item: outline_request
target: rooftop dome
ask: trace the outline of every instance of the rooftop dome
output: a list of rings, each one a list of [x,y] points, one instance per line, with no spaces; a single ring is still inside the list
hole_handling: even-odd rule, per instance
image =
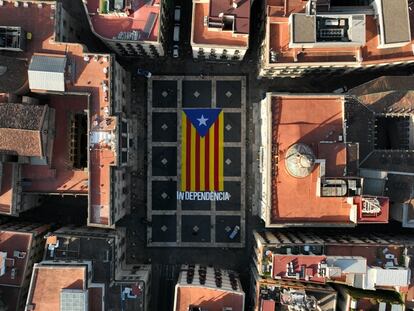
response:
[[[302,178],[310,175],[314,167],[315,162],[315,158],[314,154],[312,150],[308,145],[302,143],[298,143],[291,146],[287,151],[285,155],[285,165],[287,170],[292,177]]]

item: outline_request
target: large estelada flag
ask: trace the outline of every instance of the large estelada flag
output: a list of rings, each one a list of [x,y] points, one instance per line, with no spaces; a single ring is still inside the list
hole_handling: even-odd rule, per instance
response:
[[[223,191],[223,157],[224,131],[223,127],[224,123],[224,118],[222,110],[218,108],[197,109],[183,109],[182,116],[182,133],[181,156],[181,191],[199,192],[206,191]]]

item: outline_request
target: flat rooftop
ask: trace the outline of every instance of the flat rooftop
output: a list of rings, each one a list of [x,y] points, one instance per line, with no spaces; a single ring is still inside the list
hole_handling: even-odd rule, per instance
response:
[[[176,289],[176,299],[175,306],[174,310],[179,311],[187,311],[190,305],[198,306],[207,310],[222,310],[226,307],[230,307],[234,310],[243,310],[244,302],[244,295],[233,292],[216,289],[202,287],[192,286],[178,286]]]
[[[114,12],[108,12],[105,6],[109,4],[112,1],[92,0],[88,0],[85,4],[94,32],[105,39],[109,39],[128,40],[122,34],[135,32],[137,35],[135,41],[158,41],[159,37],[160,21],[160,6],[161,0],[153,0],[149,1],[143,0],[131,0],[131,5],[123,10],[118,14]]]
[[[324,141],[338,141],[343,132],[343,105],[341,97],[302,97],[288,96],[286,97],[273,97],[271,106],[272,114],[272,140],[273,144],[272,167],[272,198],[271,223],[319,222],[336,223],[350,223],[350,213],[351,205],[346,201],[346,197],[323,197],[317,196],[317,181],[320,174],[320,164],[316,163],[315,167],[308,176],[302,178],[292,177],[285,168],[285,153],[290,146],[297,143],[307,144],[313,151],[316,159],[325,159],[326,177],[343,177],[346,164],[346,145],[340,142],[332,143],[324,143]]]
[[[393,62],[410,60],[414,59],[412,45],[414,42],[414,12],[407,9],[407,1],[402,0],[398,0],[399,5],[393,1],[384,1],[383,12],[383,20],[385,40],[385,44],[394,44],[398,43],[403,46],[380,48],[379,19],[376,19],[374,15],[365,15],[365,44],[362,46],[341,46],[340,48],[328,45],[311,47],[295,48],[288,46],[291,40],[290,35],[289,16],[294,13],[305,13],[305,1],[295,0],[267,0],[267,13],[269,26],[266,35],[268,52],[272,51],[277,53],[277,62],[271,62],[269,65],[279,66],[284,63],[293,63],[297,64],[304,63],[355,62],[361,58],[364,65],[386,62]],[[302,38],[308,33],[298,32],[293,34],[301,37],[297,39],[305,39],[304,44],[308,41],[308,37]],[[334,14],[341,14],[339,7],[334,10]],[[395,18],[395,16],[401,16],[401,18]],[[322,11],[320,14],[327,13]]]
[[[111,266],[112,265],[111,261],[114,260],[114,241],[109,239],[88,237],[90,238],[61,235],[55,235],[58,246],[51,251],[49,248],[50,239],[47,239],[46,244],[46,250],[44,254],[44,260],[49,261],[55,260],[59,261],[82,260],[93,260],[95,264],[92,266],[92,270],[95,282],[100,282],[104,283],[113,278]]]
[[[22,286],[25,278],[28,259],[29,258],[32,244],[32,234],[30,233],[15,232],[9,231],[0,231],[0,252],[8,253],[6,258],[2,258],[0,264],[5,266],[5,274],[0,276],[0,285],[13,286],[19,287]]]
[[[226,46],[247,48],[249,39],[250,15],[250,0],[244,1],[240,1],[240,6],[235,9],[231,4],[231,2],[218,0],[210,0],[210,3],[201,3],[193,2],[192,43],[202,45],[222,46]],[[234,16],[233,26],[228,30],[222,30],[222,27],[218,28],[208,27],[205,23],[204,19],[207,18],[219,24],[222,22],[221,12],[225,15]]]
[[[88,96],[87,105],[89,115],[90,140],[88,163],[89,171],[76,171],[63,167],[68,155],[64,155],[64,142],[57,142],[56,158],[52,160],[52,168],[48,170],[50,180],[32,184],[33,189],[29,187],[28,191],[52,193],[68,193],[89,194],[90,198],[89,214],[91,223],[109,225],[110,209],[109,205],[111,184],[111,166],[117,165],[117,154],[113,147],[101,137],[109,138],[118,121],[110,116],[111,110],[111,104],[107,89],[111,89],[110,73],[112,58],[108,55],[97,55],[84,53],[83,47],[78,44],[54,43],[54,19],[50,19],[54,14],[54,3],[39,5],[29,2],[27,8],[15,8],[12,2],[5,2],[0,8],[0,24],[4,26],[12,26],[19,25],[26,31],[34,34],[31,40],[28,40],[25,52],[15,52],[16,56],[26,58],[28,62],[34,53],[42,53],[67,56],[74,69],[71,74],[70,81],[65,84],[66,91]],[[76,110],[85,107],[86,100],[80,96],[64,96],[50,95],[50,106],[64,107],[63,111],[56,111],[57,125],[59,120],[64,120],[71,109]],[[23,176],[32,177],[45,172],[45,167],[23,167]],[[65,132],[64,123],[57,126],[57,131]],[[88,176],[89,186],[84,180]],[[57,171],[53,173],[53,163]]]
[[[82,290],[87,290],[87,266],[53,265],[49,265],[51,266],[35,264],[33,272],[27,304],[35,306],[33,310],[52,311],[61,310],[61,293],[63,289]]]
[[[402,266],[405,264],[401,261],[405,247],[401,246],[391,245],[380,245],[358,246],[349,244],[347,245],[325,245],[325,256],[359,256],[363,257],[367,259],[367,265],[374,266],[382,266],[389,260],[384,256],[387,254],[392,254],[396,259],[398,264]]]
[[[318,275],[317,271],[318,269],[318,264],[326,260],[326,256],[308,256],[286,255],[275,255],[273,258],[273,278],[277,277],[286,278],[287,266],[292,263],[292,280],[296,274],[301,272],[303,266],[305,270],[303,274],[308,276],[310,282],[324,282],[324,277]]]

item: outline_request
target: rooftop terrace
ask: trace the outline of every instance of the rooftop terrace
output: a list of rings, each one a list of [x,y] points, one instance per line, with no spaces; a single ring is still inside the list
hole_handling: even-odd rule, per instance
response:
[[[298,95],[272,95],[268,100],[270,105],[271,121],[267,122],[271,136],[271,152],[268,156],[271,163],[271,208],[270,223],[275,225],[288,223],[292,224],[309,223],[348,225],[354,225],[358,223],[388,223],[389,199],[384,197],[370,197],[362,193],[362,178],[349,175],[358,156],[353,154],[354,149],[352,145],[344,142],[344,104],[345,100],[343,96]],[[353,159],[348,163],[349,158]]]
[[[237,293],[234,293],[216,289],[198,287],[194,286],[179,286],[176,290],[176,304],[174,310],[177,311],[187,311],[190,305],[199,306],[208,310],[221,310],[226,308],[224,307],[230,307],[234,310],[243,310],[243,304],[244,296]]]
[[[161,0],[153,0],[149,1],[141,0],[130,0],[130,4],[120,9],[109,8],[119,1],[108,0],[104,1],[100,0],[87,0],[85,4],[93,29],[97,34],[105,39],[126,40],[143,41],[158,41],[159,37],[160,21],[160,6]]]
[[[28,259],[32,244],[32,233],[26,233],[7,231],[0,231],[0,269],[3,273],[4,268],[4,274],[0,274],[0,285],[13,286],[21,287],[25,278]]]
[[[343,176],[346,163],[346,145],[340,142],[332,143],[321,143],[325,141],[338,141],[338,137],[343,135],[342,121],[343,105],[340,97],[317,98],[283,97],[272,97],[272,140],[274,145],[272,149],[272,165],[273,169],[272,186],[272,223],[293,222],[317,222],[340,223],[350,223],[350,212],[351,206],[344,197],[323,197],[317,196],[317,181],[320,174],[320,164],[316,164],[310,175],[303,178],[292,177],[285,168],[285,153],[290,146],[296,143],[304,143],[311,147],[317,159],[326,159],[326,176]]]
[[[67,56],[71,71],[65,82],[65,91],[85,96],[50,96],[50,106],[61,109],[56,111],[56,132],[68,137],[69,125],[64,122],[72,112],[88,108],[88,139],[89,145],[85,152],[89,152],[88,161],[89,171],[80,171],[74,170],[67,164],[68,154],[65,154],[68,147],[63,140],[55,143],[55,149],[51,167],[33,166],[24,166],[22,175],[36,180],[26,191],[53,193],[68,193],[89,194],[90,198],[89,214],[91,223],[108,225],[110,213],[109,203],[111,184],[111,166],[117,165],[117,154],[112,140],[117,136],[113,134],[117,121],[111,114],[112,110],[109,91],[111,87],[110,79],[113,59],[108,55],[96,55],[84,53],[83,45],[75,44],[54,43],[54,25],[55,3],[29,3],[24,9],[15,7],[12,2],[4,2],[3,6],[0,6],[0,24],[5,26],[20,25],[24,30],[33,34],[32,39],[28,40],[25,52],[17,52],[13,55],[25,58],[29,61],[34,53],[41,53]],[[44,179],[38,180],[42,174],[46,174]],[[88,177],[89,184],[85,183]]]
[[[83,292],[87,289],[87,267],[81,265],[77,266],[63,265],[51,265],[51,266],[35,264],[32,277],[27,304],[33,306],[35,310],[53,311],[60,310],[62,306],[61,293],[68,290],[79,290]],[[94,301],[90,301],[90,305],[94,305]],[[91,297],[95,297],[92,294]]]
[[[307,280],[311,282],[324,282],[324,278],[317,273],[318,268],[318,264],[326,260],[326,256],[307,256],[285,255],[275,255],[273,258],[273,278],[277,277],[286,278],[296,279],[296,273],[303,274],[300,278],[304,280],[307,275]],[[287,271],[288,275],[285,275]]]
[[[362,6],[351,7],[355,10],[344,10],[348,7],[336,7],[331,6],[330,11],[318,11],[316,15],[328,14],[331,19],[342,15],[344,21],[348,16],[365,15],[364,24],[365,34],[361,33],[360,39],[365,37],[361,44],[356,44],[360,40],[354,40],[354,44],[349,44],[352,40],[348,42],[334,40],[330,37],[329,41],[318,45],[314,39],[300,46],[293,45],[295,37],[291,37],[292,28],[299,27],[302,23],[297,23],[289,16],[304,16],[306,10],[305,7],[307,2],[296,0],[267,0],[268,30],[266,36],[268,53],[276,53],[270,59],[269,65],[277,66],[284,63],[340,63],[354,63],[361,62],[366,65],[387,62],[414,60],[412,44],[414,43],[414,11],[407,8],[407,1],[403,0],[397,2],[389,1],[374,1],[378,3],[384,2],[385,6],[380,5],[380,17],[376,18],[375,8]],[[354,36],[357,23],[348,26],[355,29],[347,33]],[[310,24],[305,27],[309,33],[309,28],[317,27],[315,23]],[[384,30],[384,37],[378,32],[382,26]],[[306,37],[313,38],[317,34],[313,32]],[[390,29],[394,29],[392,39],[390,35]],[[301,31],[301,37],[305,35]]]
[[[201,3],[193,2],[193,9],[192,42],[195,44],[205,45],[224,46],[243,47],[247,48],[248,44],[250,12],[250,0],[246,1],[239,1],[240,3],[239,7],[235,8],[227,0],[227,2],[219,0],[210,0],[209,2]],[[224,18],[228,16],[232,17],[228,21]],[[205,20],[207,17],[207,24]]]
[[[93,238],[58,235],[51,235],[46,242],[46,250],[44,254],[44,260],[49,261],[64,261],[91,260],[95,263],[92,267],[93,276],[95,282],[100,282],[104,283],[113,279],[114,275],[113,269],[111,269],[111,265],[113,265],[114,255],[114,241],[102,238]]]

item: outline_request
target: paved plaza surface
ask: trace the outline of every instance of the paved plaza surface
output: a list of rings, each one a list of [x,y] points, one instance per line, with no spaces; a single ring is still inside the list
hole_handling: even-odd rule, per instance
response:
[[[148,132],[147,211],[147,246],[184,247],[243,247],[245,243],[245,147],[245,120],[246,82],[245,77],[233,76],[166,76],[160,77],[156,76],[148,80],[148,108],[147,112]],[[197,190],[181,192],[195,195],[181,200],[176,194],[182,190],[182,168],[186,151],[183,146],[182,130],[183,112],[198,111],[201,107],[206,114],[215,109],[222,114],[223,122],[221,130],[223,140],[221,161],[222,169],[220,192],[229,194],[228,198],[221,200],[205,198],[197,200],[197,194],[211,191],[198,186]],[[236,234],[230,237],[234,229]]]

